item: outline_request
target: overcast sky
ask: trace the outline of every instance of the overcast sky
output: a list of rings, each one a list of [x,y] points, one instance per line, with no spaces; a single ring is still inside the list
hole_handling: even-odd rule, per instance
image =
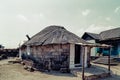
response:
[[[68,30],[80,36],[85,32],[89,32],[98,33],[100,32],[108,29],[120,27],[120,0],[0,0],[0,44],[4,45],[7,48],[14,48],[18,47],[19,43],[21,43],[25,40],[27,40],[26,36],[24,35],[29,34],[27,35],[32,36],[37,33],[43,29],[47,26],[52,25],[59,25],[63,26]]]

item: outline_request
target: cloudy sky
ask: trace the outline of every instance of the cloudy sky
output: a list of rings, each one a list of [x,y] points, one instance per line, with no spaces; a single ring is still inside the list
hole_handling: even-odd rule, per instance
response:
[[[80,36],[85,32],[91,32],[98,33],[101,31],[107,30],[108,29],[120,27],[120,0],[0,0],[0,44],[4,45],[7,48],[13,48],[18,47],[19,43],[21,43],[27,39],[25,35],[27,34],[30,36],[32,36],[37,33],[43,29],[47,26],[52,25],[59,25],[63,26],[68,30]]]

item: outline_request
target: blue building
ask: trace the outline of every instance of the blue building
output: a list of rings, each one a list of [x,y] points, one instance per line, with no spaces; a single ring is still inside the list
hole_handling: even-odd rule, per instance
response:
[[[113,46],[112,48],[111,55],[114,56],[119,56],[120,54],[120,28],[114,28],[116,29],[112,29],[104,31],[103,31],[99,34],[86,32],[83,34],[82,39],[86,40],[87,41],[92,43],[107,44]],[[96,48],[95,47],[94,52],[91,53],[95,55],[98,53],[100,53],[104,55],[108,55],[109,51],[109,49],[106,49]]]

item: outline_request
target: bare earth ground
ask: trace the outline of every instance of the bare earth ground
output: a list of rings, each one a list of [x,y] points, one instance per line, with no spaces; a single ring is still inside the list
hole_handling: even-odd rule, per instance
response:
[[[7,60],[3,60],[1,61],[0,62],[0,80],[79,80],[79,78],[78,77],[74,77],[72,74],[66,74],[58,72],[49,72],[51,73],[47,72],[41,72],[37,71],[33,72],[29,72],[23,69],[23,66],[20,64],[8,64],[8,61]]]
[[[29,72],[23,69],[23,66],[20,64],[12,64],[8,63],[8,60],[4,60],[0,61],[0,80],[81,80],[81,78],[79,77],[75,77],[71,74],[62,73],[53,71],[49,73],[50,72],[41,72],[37,71],[33,72]],[[116,75],[113,75],[110,77],[103,79],[100,80],[120,80],[120,65],[116,66],[115,66],[111,68],[113,73]],[[106,67],[108,66],[101,65],[99,66]]]

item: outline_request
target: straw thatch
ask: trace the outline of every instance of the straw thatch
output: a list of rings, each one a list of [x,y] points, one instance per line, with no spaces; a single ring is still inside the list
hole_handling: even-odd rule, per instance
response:
[[[26,45],[40,45],[55,44],[59,44],[74,43],[87,43],[82,39],[81,39],[76,35],[68,31],[63,27],[59,26],[49,26],[47,27],[35,35],[28,41],[25,43],[23,44]]]

